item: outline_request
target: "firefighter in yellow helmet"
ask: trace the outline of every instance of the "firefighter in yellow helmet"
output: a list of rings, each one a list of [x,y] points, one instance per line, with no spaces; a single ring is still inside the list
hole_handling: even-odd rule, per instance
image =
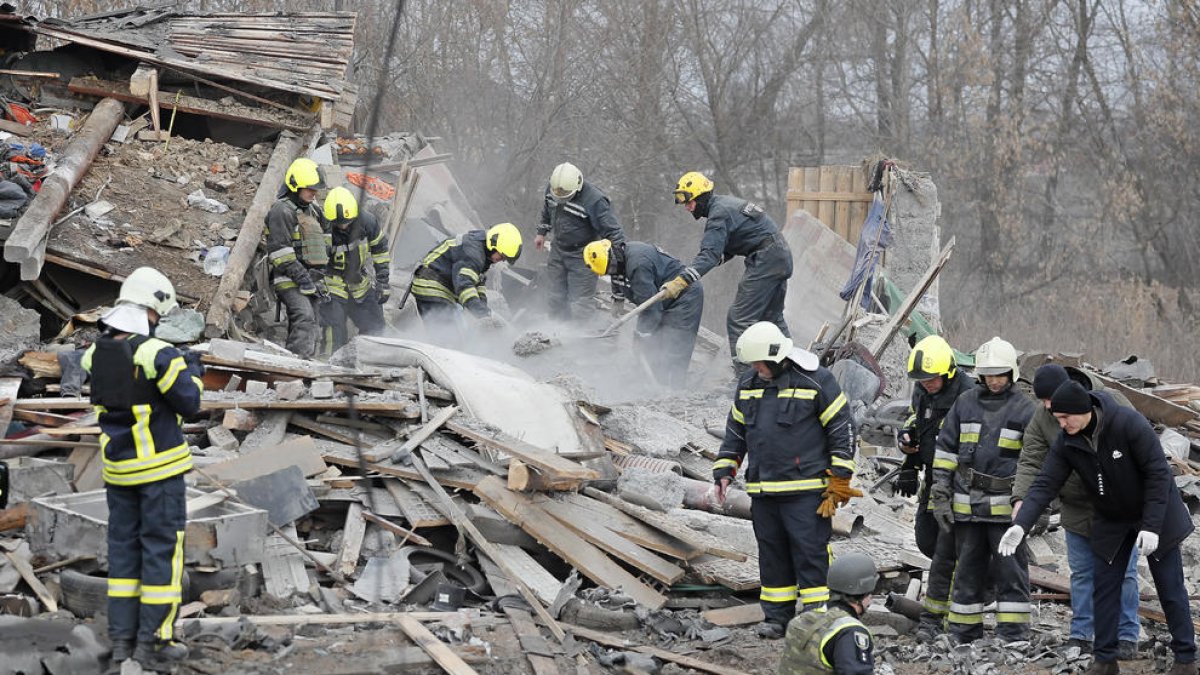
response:
[[[271,287],[277,299],[286,310],[288,325],[286,347],[301,358],[310,358],[315,354],[320,333],[317,305],[330,299],[320,273],[329,260],[325,237],[328,231],[315,202],[318,190],[326,187],[322,173],[316,162],[306,158],[298,158],[289,166],[277,200],[266,215],[263,244],[270,269]]]
[[[583,247],[596,239],[607,239],[616,243],[625,241],[625,236],[608,197],[593,184],[584,180],[581,171],[573,164],[565,162],[555,167],[545,190],[540,222],[534,242],[536,250],[544,250],[549,235],[551,244],[544,283],[551,317],[563,319],[587,317],[596,306],[588,303],[595,294],[597,277],[590,273],[582,258]]]
[[[462,320],[463,309],[474,317],[486,328],[495,329],[504,327],[506,323],[489,308],[485,286],[486,274],[493,264],[504,262],[514,263],[521,255],[523,244],[521,233],[513,223],[500,223],[486,230],[473,230],[441,242],[428,253],[415,271],[411,291],[416,300],[418,311],[426,328],[434,337],[461,344],[464,331]]]
[[[91,399],[98,415],[108,511],[108,627],[113,646],[112,660],[117,664],[132,657],[147,669],[157,670],[187,657],[188,649],[176,640],[175,623],[180,602],[186,515],[184,474],[192,468],[192,457],[181,427],[181,419],[200,412],[203,371],[198,362],[153,335],[155,324],[178,306],[172,283],[157,270],[145,266],[131,273],[123,283],[115,306],[101,317],[103,333],[83,354],[81,365],[91,375]]]
[[[348,341],[347,320],[353,321],[359,333],[365,335],[381,335],[386,327],[382,306],[390,299],[390,255],[388,239],[373,213],[359,210],[358,201],[350,190],[343,186],[331,189],[323,202],[323,216],[330,227],[330,259],[325,271],[325,284],[331,300],[321,306],[322,322],[326,330],[326,345],[331,351],[340,347]]]
[[[675,202],[683,206],[696,219],[706,219],[700,250],[689,266],[662,286],[670,297],[676,297],[715,267],[736,256],[745,256],[745,270],[726,318],[727,335],[732,355],[736,358],[736,346],[739,336],[751,325],[759,321],[771,321],[786,335],[790,335],[783,313],[788,280],[792,274],[792,256],[788,245],[776,224],[760,205],[732,196],[714,194],[714,183],[702,173],[693,171],[685,174],[678,181],[674,191]],[[741,371],[745,366],[735,361],[735,369]]]

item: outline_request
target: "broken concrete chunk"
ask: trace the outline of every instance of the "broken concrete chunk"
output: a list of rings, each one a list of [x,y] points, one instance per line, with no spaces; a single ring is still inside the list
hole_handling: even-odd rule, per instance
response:
[[[322,399],[329,399],[333,397],[335,390],[335,386],[333,380],[314,380],[311,387],[310,393],[313,398]]]
[[[200,596],[200,601],[210,608],[219,608],[239,604],[241,599],[240,592],[236,588],[232,589],[220,589],[204,591]]]
[[[234,361],[240,361],[244,358],[248,344],[242,342],[218,338],[214,339],[210,342],[209,352],[212,356],[223,359]]]
[[[222,426],[214,426],[207,429],[207,434],[211,447],[223,451],[236,451],[239,446],[239,442],[230,430]]]
[[[89,218],[96,219],[114,210],[115,206],[111,203],[104,200],[100,200],[89,204],[84,207],[84,212]]]
[[[260,380],[247,380],[245,384],[245,390],[246,394],[253,397],[257,397],[266,393],[269,387],[267,382]]]
[[[256,428],[260,421],[257,415],[250,411],[238,408],[226,410],[221,425],[227,429],[238,431],[251,431]]]
[[[247,504],[268,511],[268,522],[280,528],[317,509],[320,506],[308,485],[303,473],[297,466],[289,466],[272,473],[238,482],[232,486],[237,492],[241,500]]]
[[[174,344],[191,343],[201,340],[205,323],[204,315],[196,310],[189,308],[179,308],[163,317],[156,328],[155,336],[161,339]]]
[[[304,396],[307,390],[303,380],[289,380],[275,383],[275,390],[280,399],[285,400],[296,400]]]

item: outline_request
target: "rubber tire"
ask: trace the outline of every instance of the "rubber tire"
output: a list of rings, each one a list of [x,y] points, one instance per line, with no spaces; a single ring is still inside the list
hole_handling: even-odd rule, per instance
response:
[[[107,614],[107,577],[103,576],[86,574],[67,567],[58,575],[62,597],[62,606],[69,610],[79,618],[83,619]],[[182,580],[183,601],[187,602],[194,599],[191,595],[189,573],[184,569]]]

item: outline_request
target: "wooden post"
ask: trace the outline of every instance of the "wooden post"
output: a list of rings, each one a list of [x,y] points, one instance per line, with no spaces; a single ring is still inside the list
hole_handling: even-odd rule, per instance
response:
[[[60,155],[57,167],[43,182],[41,189],[17,223],[5,244],[4,259],[13,263],[22,263],[21,279],[27,281],[38,278],[44,259],[45,243],[49,235],[55,217],[65,204],[70,193],[87,172],[101,148],[110,138],[124,116],[124,105],[115,99],[106,98],[97,104],[76,136]]]
[[[911,291],[895,314],[893,314],[884,330],[870,347],[870,351],[875,358],[879,359],[887,345],[899,330],[950,258],[955,242],[955,237],[952,237],[942,250],[937,261],[928,269],[919,282],[916,288]]]
[[[278,140],[253,201],[245,216],[240,232],[228,258],[225,272],[212,299],[206,318],[205,337],[213,338],[225,335],[232,315],[232,303],[253,260],[265,226],[265,218],[276,197],[277,191],[282,183],[288,166],[299,153],[302,145],[302,138],[284,130]]]

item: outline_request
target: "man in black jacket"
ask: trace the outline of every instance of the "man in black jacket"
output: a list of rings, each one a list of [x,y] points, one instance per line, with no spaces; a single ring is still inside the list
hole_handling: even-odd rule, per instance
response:
[[[1094,562],[1095,661],[1088,673],[1103,675],[1120,672],[1116,661],[1122,584],[1128,559],[1135,544],[1146,558],[1172,635],[1171,647],[1175,661],[1168,675],[1196,675],[1196,648],[1188,595],[1184,582],[1180,544],[1194,529],[1190,514],[1181,497],[1156,434],[1145,418],[1133,409],[1121,407],[1104,392],[1089,392],[1074,381],[1061,385],[1051,398],[1051,411],[1064,431],[1051,448],[1042,469],[998,548],[1001,555],[1010,555],[1073,471],[1080,477],[1094,507],[1091,540]]]

